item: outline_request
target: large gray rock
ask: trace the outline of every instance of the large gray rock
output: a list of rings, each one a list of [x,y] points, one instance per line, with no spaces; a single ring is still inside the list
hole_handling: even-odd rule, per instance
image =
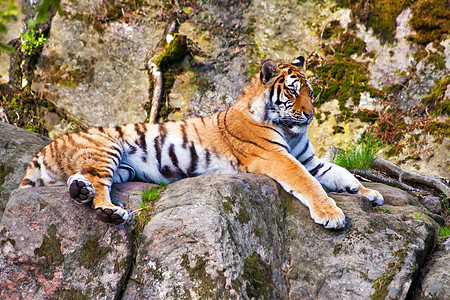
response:
[[[269,299],[330,299],[405,298],[433,246],[436,225],[423,208],[410,205],[418,203],[417,199],[409,199],[400,191],[386,195],[390,203],[378,209],[373,209],[367,200],[344,194],[331,195],[352,221],[351,226],[344,231],[330,231],[313,222],[307,209],[296,199],[286,193],[271,179],[261,175],[243,174],[223,176],[204,176],[182,180],[169,185],[163,193],[152,218],[137,239],[128,226],[116,227],[98,221],[90,207],[73,203],[68,195],[66,187],[53,187],[16,190],[12,193],[1,222],[0,275],[1,297],[19,295],[25,298],[32,295],[43,298],[85,297],[103,299],[112,299],[122,295],[124,299],[188,299],[192,298]],[[140,194],[152,185],[141,183],[127,183],[113,187],[113,197],[133,210],[139,208]],[[432,277],[433,286],[448,286],[448,278]],[[373,183],[371,187],[384,191],[390,188]],[[132,270],[132,257],[137,257]]]
[[[32,158],[36,154],[46,145],[52,141],[47,138],[6,123],[0,122],[0,219],[5,208],[11,191],[17,188],[24,174],[26,169]]]
[[[205,176],[178,181],[169,185],[155,209],[155,215],[145,228],[140,239],[136,265],[124,295],[124,299],[238,299],[242,298],[281,299],[288,297],[288,288],[284,270],[288,261],[283,213],[284,194],[276,183],[262,175],[243,174],[238,176]]]
[[[421,299],[450,299],[450,276],[449,272],[450,268],[450,237],[445,241],[443,249],[434,253],[432,259],[428,265],[427,272],[422,282],[422,286]]]
[[[149,100],[149,79],[145,66],[147,53],[156,48],[163,35],[165,24],[153,20],[154,15],[150,9],[145,17],[137,16],[133,22],[109,21],[105,27],[98,21],[97,27],[91,18],[95,16],[100,17],[103,4],[86,1],[63,1],[62,7],[66,13],[64,16],[56,15],[53,20],[49,37],[45,45],[35,73],[36,77],[33,82],[32,89],[46,94],[47,99],[68,113],[70,118],[85,126],[111,126],[126,123],[143,122],[147,115],[142,105]],[[98,26],[104,27],[102,31]]]
[[[401,206],[385,205],[375,210],[364,204],[365,200],[354,196],[334,194],[332,196],[343,210],[352,220],[350,229],[345,232],[331,232],[309,221],[307,209],[296,201],[292,201],[287,214],[289,233],[291,240],[290,254],[291,260],[288,274],[291,299],[364,299],[372,298],[379,299],[389,298],[403,299],[407,296],[413,281],[434,245],[434,238],[437,225],[432,219],[415,207],[408,205]]]
[[[353,221],[349,231],[330,231],[314,223],[309,216],[309,211],[297,200],[285,193],[267,177],[256,175],[240,175],[236,176],[205,177],[183,180],[169,186],[156,208],[155,215],[143,232],[136,265],[124,295],[124,299],[145,298],[168,299],[180,299],[210,297],[246,299],[256,296],[261,298],[322,299],[342,298],[349,299],[366,299],[372,296],[377,297],[405,298],[412,285],[413,280],[433,247],[436,223],[420,209],[406,203],[418,203],[417,199],[408,199],[403,191],[393,192],[388,196],[395,205],[388,205],[375,210],[362,199],[351,195],[332,195]],[[384,186],[375,184],[371,186],[382,190]]]
[[[112,226],[97,220],[90,206],[76,204],[70,197],[65,186],[14,190],[0,223],[0,298],[5,299],[16,297],[23,299],[116,299],[122,292],[132,265],[134,237],[130,226]],[[139,207],[140,198],[135,197],[152,185],[143,183],[134,183],[127,186],[120,185],[113,189],[114,199],[133,208]]]

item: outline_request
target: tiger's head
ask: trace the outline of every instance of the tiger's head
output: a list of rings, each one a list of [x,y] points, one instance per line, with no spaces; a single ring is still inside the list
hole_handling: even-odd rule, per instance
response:
[[[294,131],[298,130],[298,128],[305,127],[312,122],[314,114],[314,108],[312,102],[313,93],[312,88],[305,75],[305,58],[300,56],[290,64],[286,63],[277,63],[271,60],[265,61],[262,66],[259,77],[266,90],[266,99],[265,120],[269,122]]]

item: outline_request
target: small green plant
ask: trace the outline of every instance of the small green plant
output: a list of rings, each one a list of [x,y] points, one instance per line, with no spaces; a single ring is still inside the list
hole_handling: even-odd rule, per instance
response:
[[[374,158],[376,153],[382,148],[382,144],[379,140],[375,135],[371,133],[367,133],[361,137],[355,146],[346,149],[338,150],[334,157],[333,162],[336,164],[348,169],[359,169],[363,170],[368,169]]]
[[[421,220],[422,214],[420,213],[414,213],[414,219],[417,220]]]
[[[36,21],[32,19],[31,18],[28,22],[28,30],[25,30],[21,35],[22,42],[21,49],[22,52],[28,55],[32,55],[36,54],[39,48],[43,45],[46,40],[46,39],[41,32],[36,33]]]
[[[450,236],[450,226],[440,226],[439,230],[438,231],[438,236],[441,238],[445,238]]]
[[[133,212],[136,213],[136,224],[135,231],[139,234],[144,228],[150,219],[154,208],[154,206],[159,197],[161,193],[168,184],[162,183],[161,182],[160,186],[153,186],[152,188],[145,191],[141,194],[142,200],[140,204],[140,209]]]

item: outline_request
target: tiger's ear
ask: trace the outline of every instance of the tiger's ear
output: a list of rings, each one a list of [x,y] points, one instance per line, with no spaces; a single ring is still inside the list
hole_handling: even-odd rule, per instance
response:
[[[265,84],[266,84],[274,77],[278,74],[278,69],[274,62],[272,60],[268,60],[264,62],[261,68],[260,77],[261,81]]]
[[[303,70],[304,72],[305,68],[305,58],[302,56],[300,56],[296,58],[292,63],[292,65],[294,65]]]

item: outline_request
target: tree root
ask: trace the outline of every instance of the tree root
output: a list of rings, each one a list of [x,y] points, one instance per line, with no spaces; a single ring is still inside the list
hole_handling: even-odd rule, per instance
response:
[[[186,54],[187,50],[186,41],[186,36],[176,33],[172,35],[167,35],[172,38],[165,47],[161,51],[148,61],[148,65],[149,69],[154,81],[154,87],[151,105],[152,104],[149,116],[149,123],[156,123],[159,107],[163,98],[164,86],[163,74],[161,70],[161,67],[175,61],[182,59]]]
[[[379,171],[384,174],[397,179],[398,181],[413,185],[425,186],[433,189],[437,191],[441,194],[445,194],[450,197],[450,187],[439,179],[424,175],[420,175],[416,173],[405,170],[383,159],[379,158],[375,158],[371,165],[372,168]]]
[[[152,104],[148,121],[153,124],[157,122],[156,121],[161,100],[163,96],[163,78],[162,73],[158,65],[152,62],[149,62],[149,66],[154,82],[154,87],[152,99]]]
[[[369,180],[371,181],[378,182],[391,186],[399,188],[406,191],[422,192],[426,192],[426,191],[415,188],[399,181],[384,177],[364,170],[356,169],[354,169],[348,170],[353,174]]]
[[[420,175],[413,172],[407,171],[381,158],[375,158],[371,165],[371,168],[391,178],[387,178],[362,170],[349,170],[354,174],[372,181],[384,183],[407,191],[422,192],[427,192],[424,190],[412,186],[418,186],[431,189],[438,192],[439,194],[450,195],[450,187],[440,179],[424,175]]]

